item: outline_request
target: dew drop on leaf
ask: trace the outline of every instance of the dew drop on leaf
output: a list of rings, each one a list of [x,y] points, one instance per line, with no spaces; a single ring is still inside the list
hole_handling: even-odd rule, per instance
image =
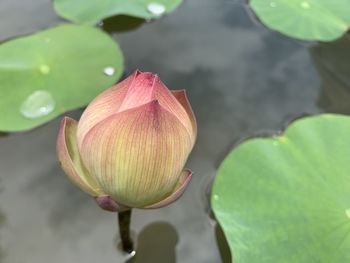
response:
[[[49,66],[45,64],[44,64],[40,66],[39,69],[41,73],[45,75],[49,74],[51,70]]]
[[[28,96],[23,102],[20,107],[20,113],[25,117],[31,119],[39,118],[47,115],[51,113],[54,109],[56,104],[54,99],[51,94],[47,91],[43,90],[37,90]]]
[[[113,76],[115,72],[115,69],[112,67],[105,67],[103,71],[105,75],[109,76]]]
[[[149,12],[154,15],[159,16],[163,15],[165,13],[166,9],[164,5],[157,3],[150,3],[147,7],[148,12]]]
[[[302,1],[300,4],[300,6],[304,9],[309,9],[310,7],[310,6],[309,2],[305,1]]]
[[[350,219],[350,209],[347,209],[345,212],[346,216]]]

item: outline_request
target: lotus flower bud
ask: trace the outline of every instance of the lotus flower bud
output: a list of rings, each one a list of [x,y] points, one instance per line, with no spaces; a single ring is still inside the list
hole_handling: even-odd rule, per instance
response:
[[[97,202],[103,209],[111,211],[120,211],[132,208],[156,208],[168,205],[180,197],[191,180],[192,172],[183,168],[196,140],[197,129],[195,117],[188,101],[184,90],[171,91],[162,83],[157,75],[150,73],[137,71],[115,86],[102,93],[89,104],[78,122],[70,118],[66,117],[62,120],[57,142],[57,155],[63,169],[69,178],[81,189],[95,198]]]

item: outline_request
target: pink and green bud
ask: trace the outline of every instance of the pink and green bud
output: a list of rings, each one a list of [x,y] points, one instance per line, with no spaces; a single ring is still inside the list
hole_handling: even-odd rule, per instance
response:
[[[191,180],[192,172],[183,168],[195,142],[197,133],[196,120],[184,90],[170,91],[155,74],[137,71],[115,86],[105,91],[92,101],[81,116],[79,122],[67,117],[62,120],[57,143],[57,155],[63,169],[69,178],[81,189],[95,198],[97,202],[103,209],[111,211],[120,211],[132,208],[156,208],[168,205],[180,197]]]

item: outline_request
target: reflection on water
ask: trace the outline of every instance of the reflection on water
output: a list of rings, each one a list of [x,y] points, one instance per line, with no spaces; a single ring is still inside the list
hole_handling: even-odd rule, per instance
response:
[[[350,35],[348,33],[340,39],[334,42],[328,43],[322,43],[315,47],[310,49],[314,62],[322,79],[322,90],[319,97],[318,103],[321,108],[328,112],[332,112],[350,114]]]
[[[4,226],[5,221],[6,217],[5,219],[5,214],[3,213],[1,209],[0,210],[0,263],[3,262],[4,256],[4,251],[1,245],[2,245],[3,240],[1,238],[2,234],[1,236],[1,229],[3,224]],[[0,195],[2,190],[0,187]],[[1,179],[0,182],[1,184]]]
[[[130,259],[125,262],[127,263],[176,263],[176,255],[175,251],[177,243],[179,238],[175,228],[171,224],[164,222],[156,222],[146,226],[138,235],[137,247],[137,251],[135,256]]]
[[[126,63],[126,75],[136,69],[156,72],[171,89],[186,89],[197,117],[199,129],[198,140],[187,166],[194,171],[193,181],[181,199],[168,207],[150,211],[135,210],[131,227],[138,233],[138,253],[132,261],[159,263],[221,263],[212,222],[209,218],[208,199],[211,183],[219,163],[233,142],[261,131],[281,129],[283,123],[304,112],[312,113],[319,112],[314,103],[319,91],[319,79],[312,65],[307,48],[298,42],[283,37],[255,24],[245,12],[244,0],[192,0],[184,2],[177,11],[159,20],[148,23],[138,19],[123,17],[115,17],[105,20],[102,27],[116,37],[124,52]],[[55,153],[55,144],[59,123],[58,119],[34,131],[0,138],[0,176],[6,188],[0,199],[0,207],[5,211],[11,225],[6,224],[3,228],[7,235],[1,239],[6,250],[5,263],[70,262],[94,263],[99,262],[124,262],[126,258],[114,248],[113,239],[116,232],[116,215],[102,211],[96,206],[93,200],[70,183],[57,164]],[[28,0],[24,1],[0,0],[0,38],[4,39],[56,25],[62,21],[53,12],[51,0]],[[168,222],[154,225],[150,223],[160,221]],[[77,111],[74,119],[78,118],[81,112]],[[112,70],[108,69],[106,74],[113,74]],[[131,26],[135,30],[126,31]]]
[[[0,230],[1,232],[1,228],[5,221],[5,217],[3,213],[2,213],[0,209]],[[0,245],[0,263],[3,262],[4,254],[3,248]],[[0,242],[2,242],[1,238],[0,240]],[[0,236],[1,237],[1,234]]]
[[[22,1],[4,0],[0,0],[0,15],[1,19],[0,32],[0,41],[22,35],[27,34],[34,32],[38,30],[42,30],[53,26],[64,21],[55,15],[52,4],[52,1],[48,0],[30,0]]]
[[[217,223],[215,227],[215,234],[217,239],[218,247],[220,252],[222,263],[232,263],[232,259],[230,249],[226,238],[224,234],[223,230],[219,224]]]

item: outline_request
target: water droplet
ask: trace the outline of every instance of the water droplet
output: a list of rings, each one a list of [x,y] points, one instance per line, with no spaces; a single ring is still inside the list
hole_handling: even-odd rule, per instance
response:
[[[300,4],[301,7],[305,9],[309,9],[310,7],[310,3],[306,1],[302,1]]]
[[[166,10],[166,8],[163,4],[155,3],[151,3],[147,6],[147,10],[152,14],[155,15],[160,16],[164,14]]]
[[[213,195],[213,199],[215,200],[219,200],[219,195],[215,195],[217,194]]]
[[[134,249],[130,254],[129,252],[128,258],[131,258],[135,256],[136,255],[136,251]]]
[[[274,7],[273,8],[277,6],[278,5],[274,2],[270,2],[270,7]]]
[[[349,219],[350,217],[350,209],[347,209],[345,212],[346,215]]]
[[[130,232],[131,240],[133,240],[133,242],[134,250],[133,250],[129,252],[125,252],[122,247],[122,244],[121,239],[119,234],[116,235],[114,240],[117,250],[123,254],[127,258],[125,259],[130,259],[136,255],[136,253],[137,249],[135,249],[137,246],[137,237],[136,233],[132,230]]]
[[[105,75],[109,76],[113,76],[115,72],[115,71],[114,67],[109,67],[111,66],[104,68],[104,70],[103,71]]]
[[[42,90],[37,90],[31,94],[25,99],[20,108],[20,111],[23,116],[27,118],[33,119],[48,115],[49,114],[54,110],[55,106],[55,101],[52,96],[48,91]]]
[[[50,73],[51,70],[49,66],[45,64],[41,65],[40,65],[39,69],[41,73],[45,75],[49,73]]]

